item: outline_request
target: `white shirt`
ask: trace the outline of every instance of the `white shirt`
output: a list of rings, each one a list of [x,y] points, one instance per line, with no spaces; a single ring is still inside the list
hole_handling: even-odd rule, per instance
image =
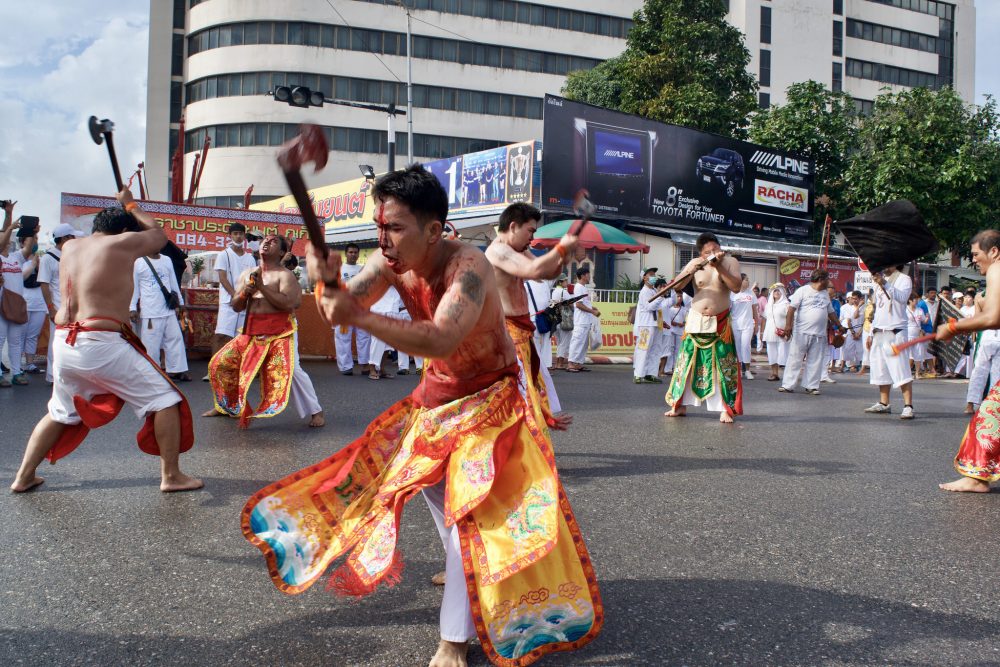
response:
[[[940,298],[933,300],[933,304],[931,301],[925,299],[924,302],[927,306],[930,319],[929,320],[932,324],[936,321],[939,308],[940,304]]]
[[[363,269],[365,265],[357,264],[353,264],[353,265],[345,263],[341,265],[341,279],[342,283],[346,283],[351,278],[359,274]]]
[[[827,328],[828,315],[835,312],[826,289],[816,291],[810,284],[799,288],[792,296],[790,300],[790,307],[795,308],[795,315],[794,332],[807,335],[821,336],[826,334]]]
[[[538,310],[543,310],[549,305],[551,297],[550,281],[544,280],[525,280],[524,284],[528,299],[529,314],[534,315]],[[534,302],[532,301],[533,296]]]
[[[779,342],[778,329],[784,330],[787,322],[787,313],[790,303],[789,299],[783,296],[777,302],[773,301],[773,296],[768,301],[764,311],[765,324],[763,336],[764,341],[770,343],[775,343]]]
[[[975,316],[975,305],[971,306],[964,306],[959,309],[960,313],[961,313],[963,318],[969,318]]]
[[[754,321],[753,316],[753,307],[757,302],[757,297],[749,290],[730,295],[731,308],[730,311],[730,316],[733,327],[741,330],[753,328]]]
[[[50,248],[45,255],[41,256],[38,277],[38,283],[48,283],[52,303],[57,310],[61,305],[61,297],[59,279],[59,269],[60,263],[57,258],[61,257],[61,251],[57,248]]]
[[[574,283],[573,288],[573,297],[584,296],[577,303],[589,308],[593,308],[590,292],[587,286],[579,283]],[[574,324],[590,324],[597,321],[597,317],[591,313],[580,309],[574,306]]]
[[[216,271],[223,270],[233,289],[236,290],[239,277],[247,270],[256,268],[257,264],[251,252],[245,250],[242,256],[238,255],[228,246],[226,249],[217,255],[214,267]],[[222,285],[220,280],[219,291],[219,304],[230,304],[231,297]]]
[[[850,331],[855,332],[860,330],[859,324],[860,325],[858,309],[857,307],[846,303],[841,306],[840,317],[840,323],[846,328],[853,326]]]
[[[24,287],[23,292],[27,307],[28,312],[46,312],[47,308],[40,287]],[[25,260],[22,266],[22,285],[23,279],[35,273],[38,266],[39,257],[33,256]]]
[[[912,291],[912,281],[909,276],[897,271],[891,277],[887,277],[883,288],[876,284],[874,288],[875,292],[875,308],[872,328],[882,330],[904,330],[906,326],[906,313],[907,303]]]
[[[4,283],[0,293],[2,293],[2,289],[9,289],[10,291],[23,296],[24,292],[22,268],[26,261],[19,247],[9,255],[0,255],[0,273],[2,273],[4,279]]]
[[[657,314],[664,302],[664,297],[660,297],[650,302],[650,298],[658,291],[646,284],[644,284],[639,294],[636,310],[634,327],[655,327],[657,324]]]
[[[663,306],[664,318],[664,322],[669,326],[673,333],[682,334],[684,330],[687,316],[690,309],[691,298],[688,294],[682,293],[679,298],[677,292],[673,292],[667,297],[665,297]]]
[[[130,307],[131,312],[141,308],[140,317],[145,318],[152,318],[165,317],[174,313],[167,308],[164,296],[145,258],[137,258],[134,263],[133,278],[134,287]],[[149,258],[159,277],[168,292],[178,292],[182,306],[183,300],[170,259],[162,255],[156,259]]]
[[[926,316],[922,308],[916,307],[911,311],[907,306],[907,336],[912,339],[921,335],[922,331],[921,326],[924,321]]]
[[[370,312],[395,317],[399,316],[400,310],[404,308],[403,304],[398,292],[394,286],[390,286],[382,297],[370,307]]]

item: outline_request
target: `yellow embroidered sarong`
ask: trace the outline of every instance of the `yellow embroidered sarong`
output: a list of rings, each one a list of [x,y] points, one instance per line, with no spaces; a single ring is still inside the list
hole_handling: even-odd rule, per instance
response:
[[[508,332],[514,344],[517,356],[526,379],[526,393],[536,411],[536,418],[538,422],[551,426],[554,422],[545,384],[540,375],[540,359],[533,343],[534,327],[527,316],[515,317],[508,316],[505,319]]]
[[[331,576],[329,586],[346,594],[365,595],[382,582],[393,583],[400,575],[401,559],[396,544],[403,506],[419,491],[447,479],[444,508],[447,526],[458,525],[467,588],[477,633],[485,652],[496,665],[527,666],[548,652],[576,649],[594,639],[603,622],[603,611],[594,571],[570,506],[558,478],[547,435],[526,409],[514,378],[508,375],[484,389],[436,407],[423,407],[408,396],[374,420],[363,436],[331,457],[262,489],[248,501],[241,516],[244,535],[263,552],[274,584],[285,593],[298,593],[312,586],[338,557],[350,552]]]
[[[240,426],[245,429],[251,417],[265,418],[280,414],[288,404],[295,361],[294,338],[296,327],[294,317],[286,312],[248,315],[248,322],[240,335],[232,339],[211,358],[208,369],[216,410],[240,419]],[[247,396],[251,385],[259,373],[260,379],[261,400],[255,411],[250,405]]]

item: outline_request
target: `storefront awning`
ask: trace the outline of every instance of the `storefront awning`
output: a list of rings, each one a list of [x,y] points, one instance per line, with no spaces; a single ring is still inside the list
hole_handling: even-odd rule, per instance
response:
[[[724,251],[736,253],[756,253],[799,258],[816,258],[821,252],[821,246],[757,238],[748,238],[716,234]],[[668,238],[679,244],[694,246],[700,233],[648,225],[630,223],[625,225],[626,230],[644,233],[663,238]],[[856,259],[856,254],[836,247],[830,247],[829,252],[830,259],[852,260]]]

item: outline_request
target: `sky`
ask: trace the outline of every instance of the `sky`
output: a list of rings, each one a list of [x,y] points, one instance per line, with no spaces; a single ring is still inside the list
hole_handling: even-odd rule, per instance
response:
[[[0,199],[17,199],[14,215],[36,215],[42,219],[42,243],[49,241],[45,234],[58,224],[60,192],[112,195],[115,188],[106,148],[92,143],[86,123],[91,114],[115,122],[114,142],[125,180],[144,157],[148,21],[147,0],[33,0],[29,3],[0,2],[0,23],[5,29],[0,45],[0,123]],[[981,102],[983,93],[1000,98],[1000,24],[1000,0],[977,0],[976,102]]]

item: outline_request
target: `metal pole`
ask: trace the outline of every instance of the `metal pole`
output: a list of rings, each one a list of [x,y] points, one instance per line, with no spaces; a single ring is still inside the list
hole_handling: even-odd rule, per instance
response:
[[[411,18],[409,8],[406,8],[407,24],[407,123],[407,159],[408,165],[414,163],[413,154],[414,139],[413,130],[413,109],[412,74],[412,45]]]
[[[395,170],[395,144],[394,121],[394,114],[391,110],[387,115],[388,129],[388,170],[391,172]]]

